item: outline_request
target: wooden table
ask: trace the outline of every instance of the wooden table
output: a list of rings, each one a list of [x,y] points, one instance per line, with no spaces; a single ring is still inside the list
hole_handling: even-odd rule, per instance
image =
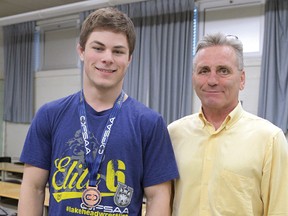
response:
[[[0,162],[1,179],[3,181],[7,179],[8,177],[7,173],[18,173],[23,174],[24,168],[24,166],[22,165],[20,165],[12,163],[4,162]]]
[[[8,182],[0,181],[0,196],[3,197],[19,200],[20,196],[20,189],[21,185],[20,184],[12,183]],[[48,215],[49,197],[49,190],[47,187],[45,191],[44,210],[44,215]]]

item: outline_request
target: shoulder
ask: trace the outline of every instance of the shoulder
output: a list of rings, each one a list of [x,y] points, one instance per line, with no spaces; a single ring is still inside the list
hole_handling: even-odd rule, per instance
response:
[[[142,103],[131,97],[129,97],[126,102],[126,103],[122,104],[125,106],[123,108],[129,112],[133,117],[143,121],[155,121],[159,119],[163,120],[163,116],[154,110],[148,107]]]
[[[162,116],[162,115],[133,98],[129,97],[125,102],[123,105],[123,113],[121,110],[121,122],[123,122],[123,127],[125,121],[125,126],[132,128],[138,132],[136,133],[141,133],[143,136],[147,138],[153,136],[153,134],[157,133],[162,134],[162,135],[167,133],[168,134],[166,122]]]
[[[283,148],[287,149],[287,140],[284,133],[281,128],[275,125],[271,122],[265,119],[258,116],[245,111],[244,111],[241,119],[240,120],[242,126],[240,127],[245,128],[246,133],[251,134],[263,143],[269,144],[267,145],[270,146],[281,146],[281,148]],[[237,130],[237,128],[234,129]]]
[[[79,101],[79,92],[72,94],[68,96],[58,99],[48,102],[42,105],[37,112],[37,113],[58,111],[62,109],[66,109],[70,106],[68,105],[77,105]]]
[[[51,121],[55,118],[61,117],[64,113],[68,113],[75,112],[70,109],[77,109],[77,105],[79,102],[79,92],[67,96],[56,100],[55,100],[48,102],[43,105],[37,110],[36,114],[33,119],[33,123],[35,121],[40,121],[44,120]]]
[[[190,125],[191,126],[198,124],[197,122],[201,123],[199,118],[198,115],[200,114],[196,113],[194,114],[188,115],[174,121],[168,125],[168,129],[169,131],[182,127],[186,127]]]
[[[265,119],[253,114],[246,111],[243,111],[242,120],[244,124],[245,124],[252,129],[259,131],[259,133],[268,134],[276,134],[280,132],[284,132],[279,127],[275,125],[271,122],[269,120]]]
[[[79,92],[72,94],[65,97],[61,98],[48,102],[41,106],[39,110],[42,109],[46,109],[50,110],[62,108],[70,104],[77,104],[79,101],[79,96],[80,92]]]

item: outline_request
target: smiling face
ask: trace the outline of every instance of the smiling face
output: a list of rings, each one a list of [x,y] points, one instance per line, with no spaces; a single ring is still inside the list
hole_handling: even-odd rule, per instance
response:
[[[121,91],[125,74],[131,60],[131,56],[129,56],[129,51],[127,37],[121,33],[117,33],[105,30],[98,30],[91,33],[88,38],[84,50],[79,44],[77,48],[80,58],[84,63],[84,72],[83,83],[84,89],[88,89],[95,88],[98,90],[104,90]]]
[[[244,88],[245,80],[245,71],[239,71],[237,58],[234,50],[229,46],[217,46],[212,46],[204,48],[198,51],[195,61],[195,66],[194,71],[192,76],[194,89],[201,101],[203,110],[207,112],[212,111],[224,112],[229,113],[237,106],[238,102],[239,91]]]

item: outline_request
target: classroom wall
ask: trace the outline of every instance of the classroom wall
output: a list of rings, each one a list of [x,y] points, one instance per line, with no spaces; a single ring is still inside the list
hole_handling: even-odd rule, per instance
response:
[[[23,138],[24,138],[27,132],[29,125],[21,124],[15,124],[3,121],[3,117],[4,99],[4,60],[3,39],[3,32],[1,27],[0,29],[0,117],[0,155],[3,156],[10,156],[15,157],[15,161],[18,158],[22,149]]]
[[[4,60],[3,55],[4,57],[3,48],[3,37],[2,30],[0,27],[0,116],[3,116],[3,111],[4,105],[3,107],[4,97]],[[5,156],[4,151],[4,132],[3,128],[4,125],[3,118],[0,117],[0,156]]]
[[[74,68],[59,70],[50,70],[40,71],[35,74],[35,111],[37,111],[40,106],[47,102],[73,93],[81,89],[81,81],[80,70],[76,65]],[[259,87],[261,60],[261,55],[245,55],[244,59],[246,75],[246,82],[245,89],[240,94],[240,99],[243,103],[243,107],[248,111],[252,113],[257,114],[258,105]],[[26,124],[18,124],[7,122],[2,123],[0,119],[0,131],[4,131],[2,135],[0,132],[0,154],[8,155],[12,156],[12,159],[16,161],[19,159],[27,131],[30,125]],[[3,108],[1,100],[3,104],[3,73],[4,69],[3,44],[3,37],[1,29],[0,31],[0,114],[2,117],[1,111]],[[199,100],[194,94],[192,108],[191,112],[195,112],[199,110],[200,104]],[[246,32],[246,29],[238,30],[242,32]],[[258,18],[262,20],[262,17]],[[288,140],[288,134],[286,136]]]
[[[35,76],[35,112],[45,103],[68,95],[80,90],[81,88],[81,80],[80,71],[77,67],[75,69],[44,71],[37,72]],[[4,154],[12,156],[12,161],[18,161],[22,150],[25,138],[29,128],[29,124],[18,124],[9,122],[5,124],[5,144],[4,148],[6,153]],[[17,132],[17,136],[15,136],[15,132]]]

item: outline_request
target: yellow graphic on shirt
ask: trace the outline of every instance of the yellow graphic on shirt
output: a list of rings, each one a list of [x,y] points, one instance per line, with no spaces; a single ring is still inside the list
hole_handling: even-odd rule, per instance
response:
[[[56,160],[55,163],[56,170],[53,175],[51,183],[56,192],[53,193],[53,196],[57,202],[68,199],[78,198],[82,198],[82,190],[88,186],[87,175],[88,177],[88,167],[82,173],[78,171],[83,169],[83,164],[80,163],[79,160],[72,161],[70,156],[69,158],[68,156],[61,159]],[[125,184],[125,174],[124,172],[126,168],[124,161],[119,160],[115,161],[111,160],[107,163],[106,172],[106,176],[104,177],[107,189],[110,192],[101,192],[101,197],[114,196],[117,189],[118,182]],[[101,175],[99,173],[96,179],[100,179]],[[62,179],[61,183],[58,179]],[[58,192],[63,191],[65,192]]]

